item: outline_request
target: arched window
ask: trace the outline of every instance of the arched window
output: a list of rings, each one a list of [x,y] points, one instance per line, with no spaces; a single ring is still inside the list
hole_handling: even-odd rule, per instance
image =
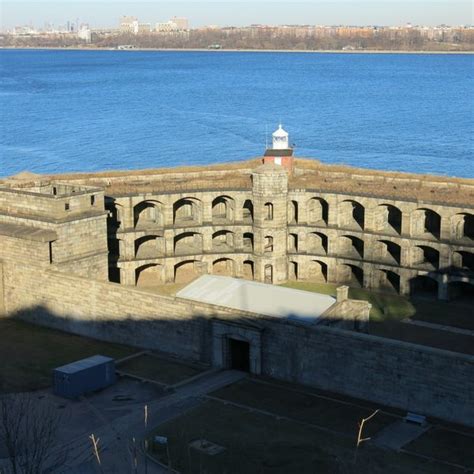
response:
[[[234,200],[227,196],[219,196],[213,200],[212,205],[212,217],[214,222],[220,220],[231,221],[233,220]]]
[[[245,200],[243,207],[243,218],[244,222],[253,222],[254,215],[254,211],[253,204],[251,200]]]
[[[274,216],[274,211],[273,204],[268,202],[269,203],[265,203],[264,208],[265,206],[265,220],[273,220]]]
[[[200,200],[193,198],[183,198],[174,203],[173,208],[173,216],[175,224],[181,224],[186,225],[192,223],[196,223],[200,222]]]
[[[134,222],[135,228],[141,228],[158,227],[163,225],[162,208],[162,204],[157,201],[144,201],[134,206]]]
[[[308,205],[308,223],[322,223],[326,225],[328,224],[328,217],[329,207],[328,202],[321,198],[314,197],[309,200]]]
[[[265,253],[269,253],[273,252],[273,237],[271,236],[265,236],[264,241],[264,251]]]
[[[349,228],[364,229],[365,223],[365,209],[363,205],[356,201],[350,200],[346,200],[341,202],[339,206],[339,223],[341,227]]]
[[[400,235],[402,227],[402,213],[400,209],[392,205],[388,204],[382,204],[377,206],[375,216],[375,227],[378,232],[394,232]]]

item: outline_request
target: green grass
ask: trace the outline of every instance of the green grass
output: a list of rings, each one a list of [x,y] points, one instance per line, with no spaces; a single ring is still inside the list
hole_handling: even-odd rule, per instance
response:
[[[370,316],[369,330],[370,334],[438,348],[441,349],[474,355],[474,345],[472,336],[453,333],[440,329],[435,329],[411,325],[402,322],[405,318],[417,319],[435,323],[457,326],[472,327],[474,319],[472,315],[472,307],[459,303],[451,302],[447,303],[425,300],[416,300],[412,301],[398,295],[377,292],[359,288],[349,288],[349,298],[369,301],[372,305]],[[299,282],[291,281],[281,286],[315,292],[336,296],[337,285],[311,282]]]
[[[202,370],[188,365],[172,361],[149,355],[142,355],[125,362],[119,365],[118,369],[129,374],[152,380],[167,385],[173,385],[192,377],[202,372]]]
[[[474,313],[472,304],[463,303],[423,300],[415,300],[413,303],[416,311],[412,318],[413,319],[448,326],[452,326],[463,329],[474,330]]]
[[[372,305],[370,316],[373,320],[401,320],[410,317],[415,314],[416,310],[412,303],[405,298],[398,295],[373,291],[360,288],[350,288],[349,293],[349,298],[359,300],[369,301]],[[336,290],[339,285],[311,282],[290,281],[282,285],[286,287],[336,296]]]
[[[474,473],[474,436],[470,436],[455,432],[438,428],[432,428],[420,437],[403,448],[407,451],[420,454],[444,461],[464,466]]]
[[[0,393],[7,393],[34,390],[51,386],[51,372],[53,368],[87,357],[98,354],[118,358],[124,357],[138,351],[137,349],[117,344],[104,342],[26,323],[19,320],[6,318],[0,320],[0,332],[2,339],[0,346]]]
[[[289,417],[297,421],[313,424],[348,435],[356,436],[359,421],[372,414],[374,410],[366,408],[362,408],[337,401],[322,398],[308,392],[292,390],[278,385],[248,380],[244,380],[210,394],[215,397],[272,413]],[[372,436],[390,423],[396,421],[396,417],[383,413],[378,413],[367,425],[364,434],[368,436]]]
[[[168,460],[165,447],[153,443],[154,435],[167,436],[172,467],[185,474],[203,473],[212,474],[232,474],[261,473],[284,474],[292,473],[311,474],[359,473],[366,472],[373,474],[404,474],[408,473],[427,474],[458,473],[460,472],[404,454],[378,449],[366,443],[359,451],[357,465],[353,465],[354,449],[354,439],[331,434],[297,422],[255,412],[216,401],[208,401],[195,409],[157,428],[150,438],[151,454],[166,464]],[[224,447],[226,451],[214,456],[206,455],[188,446],[195,439],[204,439]]]

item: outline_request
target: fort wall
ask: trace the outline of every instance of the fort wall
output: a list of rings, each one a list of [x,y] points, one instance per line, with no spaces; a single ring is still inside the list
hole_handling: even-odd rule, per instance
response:
[[[220,354],[220,364],[225,366],[225,356],[221,352],[226,337],[241,335],[253,340],[255,362],[259,365],[256,372],[290,382],[300,383],[370,400],[374,402],[420,413],[458,423],[474,426],[474,405],[471,400],[474,389],[474,357],[332,328],[316,326],[302,326],[289,321],[282,322],[268,317],[161,295],[112,283],[96,281],[31,265],[4,262],[0,267],[0,277],[3,273],[5,308],[8,315],[21,317],[32,322],[95,338],[159,350],[178,357],[215,365],[216,351]]]
[[[229,367],[229,339],[249,341],[252,372],[350,395],[463,424],[474,425],[474,357],[337,329],[354,327],[363,303],[346,300],[333,306],[324,324],[304,327],[291,322],[160,295],[148,288],[166,283],[185,282],[203,274],[221,274],[271,283],[305,280],[379,289],[405,295],[420,295],[443,299],[471,298],[474,281],[474,183],[470,180],[418,176],[350,169],[297,160],[289,173],[274,163],[254,162],[197,169],[104,173],[9,180],[0,190],[0,314],[22,317],[30,321],[87,336],[152,349],[218,367]]]

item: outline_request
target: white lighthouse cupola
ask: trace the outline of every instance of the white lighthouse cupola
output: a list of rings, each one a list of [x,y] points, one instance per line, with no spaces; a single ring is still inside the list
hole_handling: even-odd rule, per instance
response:
[[[270,164],[282,166],[287,169],[290,173],[292,172],[294,163],[293,156],[293,150],[289,145],[289,135],[283,128],[281,124],[280,124],[278,129],[272,134],[272,147],[266,149],[263,161],[264,164]]]
[[[283,129],[281,124],[280,124],[278,129],[272,134],[272,149],[277,150],[284,150],[289,149],[289,136],[287,132]]]

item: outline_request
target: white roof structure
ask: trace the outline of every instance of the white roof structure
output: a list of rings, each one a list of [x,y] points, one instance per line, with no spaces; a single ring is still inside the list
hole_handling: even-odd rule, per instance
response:
[[[239,310],[285,319],[294,320],[308,324],[315,323],[324,312],[335,303],[336,299],[328,295],[298,290],[230,277],[213,275],[206,275],[200,277],[178,292],[177,297],[204,303],[217,305]]]
[[[287,149],[289,146],[289,136],[287,132],[283,129],[281,124],[280,124],[278,129],[272,134],[273,149]]]
[[[288,133],[282,128],[282,124],[279,124],[279,128],[274,132],[273,132],[272,136],[275,137],[288,137]]]

